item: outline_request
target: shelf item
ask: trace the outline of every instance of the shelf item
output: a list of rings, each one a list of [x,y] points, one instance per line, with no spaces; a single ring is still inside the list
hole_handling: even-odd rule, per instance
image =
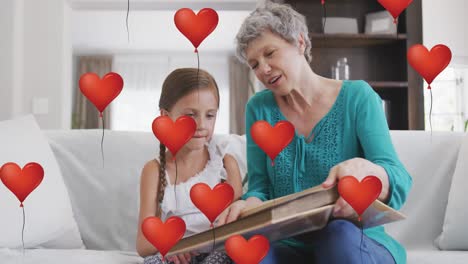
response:
[[[368,81],[369,85],[370,85],[374,88],[397,88],[404,89],[408,87],[408,82],[404,81],[401,82],[397,81]]]
[[[341,48],[358,47],[362,47],[375,46],[385,44],[390,44],[399,42],[406,41],[407,37],[406,34],[391,34],[357,34],[330,34],[314,33],[310,33],[309,35],[311,39],[313,48]]]

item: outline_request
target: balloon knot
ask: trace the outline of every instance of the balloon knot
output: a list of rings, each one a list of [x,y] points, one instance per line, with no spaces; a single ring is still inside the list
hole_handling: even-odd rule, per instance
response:
[[[210,228],[214,228],[214,226],[212,222],[210,225]]]
[[[393,23],[396,24],[397,24],[397,18],[394,18]]]
[[[22,201],[20,204],[20,207],[24,207]]]
[[[431,86],[429,85],[428,84],[428,89],[431,90]]]
[[[103,117],[103,113],[101,111],[99,117],[102,118]]]
[[[321,0],[321,4],[324,5],[325,4],[325,0]]]
[[[194,52],[197,53],[198,53],[198,49],[196,47]]]
[[[362,219],[361,216],[358,216],[358,220],[360,223]]]
[[[271,163],[272,168],[273,167],[274,167],[275,164],[273,160]]]

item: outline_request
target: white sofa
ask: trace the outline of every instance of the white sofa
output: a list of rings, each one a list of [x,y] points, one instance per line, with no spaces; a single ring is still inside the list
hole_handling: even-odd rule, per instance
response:
[[[141,169],[144,163],[159,153],[159,145],[152,133],[134,132],[105,131],[104,142],[104,165],[102,162],[100,144],[102,130],[78,130],[58,131],[50,130],[45,133],[61,170],[69,194],[74,215],[86,249],[28,249],[24,256],[19,249],[0,249],[0,263],[100,263],[104,264],[117,263],[142,263],[142,259],[136,255],[134,246],[137,226],[139,179]],[[386,230],[405,245],[408,251],[408,263],[468,263],[468,251],[443,251],[438,249],[435,242],[443,229],[446,209],[453,175],[456,167],[459,150],[464,138],[463,133],[434,132],[431,139],[430,132],[416,131],[391,131],[392,139],[401,159],[413,177],[414,184],[406,204],[402,210],[408,216],[405,221],[388,225]],[[245,173],[245,138],[235,135],[215,136],[219,144],[230,149],[229,152],[234,153],[239,160],[241,172]],[[461,215],[466,219],[468,215]]]

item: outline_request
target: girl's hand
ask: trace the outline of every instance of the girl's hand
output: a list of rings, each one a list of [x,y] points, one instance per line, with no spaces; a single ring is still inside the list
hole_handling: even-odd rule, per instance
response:
[[[191,260],[192,256],[196,256],[200,254],[196,252],[189,252],[191,253],[186,253],[180,254],[166,258],[169,259],[167,260],[174,263],[175,264],[189,264]]]
[[[389,185],[388,176],[384,168],[365,159],[361,158],[354,158],[342,162],[338,164],[331,169],[327,178],[322,184],[325,189],[329,189],[336,185],[340,179],[346,176],[354,176],[359,182],[365,177],[371,175],[378,177],[382,183],[382,190],[378,199],[385,203],[389,197]],[[354,210],[341,196],[335,204],[333,215],[336,217],[350,217],[356,214]]]
[[[246,206],[246,201],[242,200],[239,200],[233,203],[220,214],[215,222],[215,226],[220,226],[234,221],[237,220],[241,212]]]

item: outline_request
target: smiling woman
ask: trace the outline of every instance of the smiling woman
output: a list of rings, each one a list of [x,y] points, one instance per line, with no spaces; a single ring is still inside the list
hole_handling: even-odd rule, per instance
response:
[[[251,97],[246,107],[248,190],[241,200],[234,203],[219,220],[219,225],[236,220],[242,211],[249,207],[259,205],[268,200],[294,193],[319,185],[327,189],[336,185],[340,179],[350,175],[360,180],[369,175],[376,176],[383,185],[378,199],[392,207],[398,209],[403,205],[412,183],[411,177],[399,160],[392,143],[381,100],[369,84],[362,80],[340,81],[329,79],[316,74],[309,65],[311,60],[309,32],[304,17],[287,5],[268,3],[253,12],[246,18],[237,35],[237,56],[252,68],[257,78],[267,88]],[[334,207],[334,216],[341,219],[332,221],[321,230],[273,243],[262,264],[285,263],[342,263],[406,263],[406,253],[404,248],[380,227],[366,229],[363,236],[360,229],[345,219],[353,215],[353,209],[340,197]],[[256,145],[250,133],[253,125],[262,119],[273,125],[285,120],[293,124],[296,132],[292,141],[275,159],[274,166],[264,152]]]

